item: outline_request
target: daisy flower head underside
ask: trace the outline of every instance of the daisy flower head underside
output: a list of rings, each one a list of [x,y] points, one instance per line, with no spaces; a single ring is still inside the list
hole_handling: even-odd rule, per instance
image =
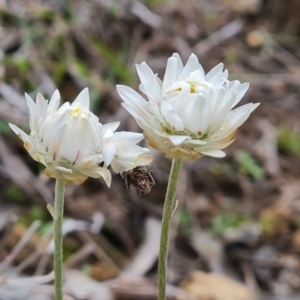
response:
[[[153,158],[146,154],[149,150],[135,145],[138,139],[128,141],[131,132],[125,136],[121,134],[123,139],[115,139],[113,147],[112,146],[111,140],[107,140],[105,135],[109,134],[112,139],[117,133],[113,132],[117,129],[119,122],[102,125],[99,120],[89,109],[90,100],[88,90],[86,87],[77,97],[72,104],[66,102],[59,108],[60,95],[57,89],[48,102],[41,94],[38,94],[35,103],[29,95],[25,94],[26,100],[30,114],[29,122],[30,128],[30,133],[29,135],[13,124],[9,124],[12,130],[23,140],[25,148],[33,159],[41,163],[45,166],[44,174],[67,183],[73,182],[79,185],[89,177],[98,178],[102,177],[109,187],[111,183],[111,174],[107,167],[111,164],[118,166],[119,173],[135,167],[139,164],[149,164]],[[134,153],[126,150],[119,154],[118,149],[126,142],[133,146],[138,148]],[[126,160],[121,160],[125,156]]]
[[[117,90],[123,101],[122,105],[135,119],[144,132],[145,137],[151,147],[163,152],[170,158],[179,158],[183,160],[190,160],[197,159],[205,155],[216,157],[224,157],[225,153],[221,151],[233,142],[237,128],[243,124],[259,104],[249,103],[234,109],[249,87],[249,83],[241,83],[237,80],[228,81],[228,71],[223,69],[223,63],[219,64],[206,74],[196,56],[192,53],[185,66],[177,53],[168,59],[165,74],[162,82],[145,62],[136,66],[141,83],[139,88],[147,98],[147,100],[129,86],[118,85]]]

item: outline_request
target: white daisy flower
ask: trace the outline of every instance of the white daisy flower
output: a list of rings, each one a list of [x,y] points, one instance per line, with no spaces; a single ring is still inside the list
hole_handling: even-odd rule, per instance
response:
[[[149,165],[153,158],[148,153],[149,149],[137,146],[136,144],[143,139],[143,135],[138,133],[124,132],[115,132],[120,122],[118,122],[102,125],[99,120],[89,109],[90,102],[88,89],[86,87],[78,96],[72,104],[66,102],[59,109],[60,95],[57,89],[54,93],[49,102],[40,94],[38,94],[35,103],[26,93],[25,96],[30,112],[30,135],[28,135],[15,125],[9,124],[12,130],[23,140],[25,148],[33,159],[43,164],[47,168],[43,171],[45,175],[58,179],[66,183],[73,182],[79,185],[89,177],[98,178],[102,177],[109,187],[111,183],[111,173],[107,168],[110,164],[116,173],[122,173],[141,165]],[[100,167],[99,164],[104,164],[104,167]]]
[[[33,159],[43,164],[47,168],[43,171],[45,175],[58,179],[66,183],[73,182],[77,184],[81,184],[89,177],[98,178],[102,177],[109,187],[111,183],[111,172],[106,168],[98,166],[103,161],[101,144],[102,132],[102,125],[99,120],[89,109],[89,93],[87,88],[81,92],[73,103],[66,102],[59,109],[60,95],[57,89],[54,93],[49,102],[40,94],[38,94],[35,103],[29,95],[25,94],[28,107],[30,111],[30,135],[28,135],[15,125],[9,124],[11,128],[24,142],[24,146]]]
[[[168,60],[163,82],[158,77],[145,62],[136,66],[141,83],[139,88],[145,94],[147,100],[131,88],[118,84],[117,89],[123,101],[122,105],[135,119],[139,125],[144,131],[144,135],[150,146],[165,153],[167,157],[185,160],[197,159],[205,155],[216,157],[224,157],[225,153],[221,150],[225,148],[233,142],[237,128],[242,125],[259,104],[250,103],[234,109],[249,87],[248,83],[241,83],[237,80],[228,81],[228,70],[223,71],[223,64],[219,64],[206,74],[196,56],[192,54],[184,67],[178,54],[174,54]]]

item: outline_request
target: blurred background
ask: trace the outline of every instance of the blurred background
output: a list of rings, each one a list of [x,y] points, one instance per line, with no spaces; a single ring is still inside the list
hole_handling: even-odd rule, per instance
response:
[[[18,137],[14,135],[8,126],[9,121],[29,132],[28,111],[24,97],[25,91],[35,98],[37,91],[48,97],[58,87],[64,101],[72,101],[83,88],[88,87],[91,95],[91,107],[102,123],[121,120],[120,130],[141,131],[134,120],[121,106],[115,85],[121,83],[137,88],[139,83],[134,64],[146,61],[154,71],[163,76],[167,58],[177,51],[185,62],[191,53],[196,53],[206,72],[221,61],[229,71],[230,79],[250,82],[250,88],[241,103],[261,102],[260,106],[240,129],[235,142],[226,151],[226,159],[204,158],[200,160],[184,163],[177,194],[180,203],[173,217],[168,279],[168,299],[225,300],[292,300],[300,297],[300,67],[300,2],[277,0],[148,0],[142,1],[120,0],[59,1],[55,0],[0,0],[0,274],[0,300],[53,299],[52,282],[52,221],[45,204],[53,202],[54,181],[41,175],[42,166],[30,158]],[[156,279],[160,221],[171,161],[152,149],[154,159],[151,168],[156,184],[149,195],[139,196],[134,189],[126,190],[122,178],[115,176],[109,190],[101,180],[90,179],[80,186],[70,185],[66,190],[64,251],[65,265],[65,289],[68,299],[110,300],[117,299],[156,299]]]

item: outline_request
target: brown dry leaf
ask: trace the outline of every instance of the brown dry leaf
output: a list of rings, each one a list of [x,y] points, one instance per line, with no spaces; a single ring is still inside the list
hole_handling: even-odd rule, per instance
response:
[[[106,265],[100,262],[97,262],[91,266],[91,272],[90,274],[93,279],[101,282],[102,281],[103,281],[114,278],[115,276],[112,272],[108,272],[107,267]]]
[[[251,300],[251,295],[246,286],[240,283],[234,281],[226,277],[215,274],[211,274],[199,271],[195,271],[179,285],[190,294],[196,297],[197,300]]]

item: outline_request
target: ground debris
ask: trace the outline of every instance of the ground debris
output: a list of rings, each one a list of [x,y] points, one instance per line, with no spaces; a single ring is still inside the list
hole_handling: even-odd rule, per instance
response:
[[[190,276],[183,281],[180,286],[184,290],[195,297],[198,300],[206,300],[210,299],[215,300],[251,300],[252,298],[246,286],[240,283],[234,281],[224,276],[216,274],[211,274],[197,271],[190,274]]]

